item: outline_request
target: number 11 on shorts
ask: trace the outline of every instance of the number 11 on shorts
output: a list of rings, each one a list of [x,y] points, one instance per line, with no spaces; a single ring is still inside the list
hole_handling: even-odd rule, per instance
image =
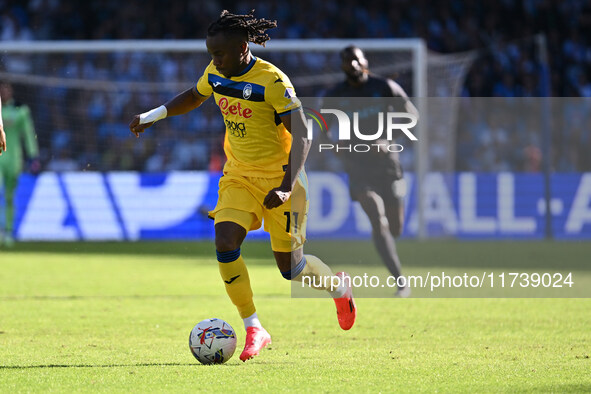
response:
[[[287,211],[283,213],[286,217],[286,232],[290,233],[291,220],[291,216],[293,213],[294,223],[294,228],[293,230],[294,234],[297,233],[298,229],[298,212],[291,212]]]

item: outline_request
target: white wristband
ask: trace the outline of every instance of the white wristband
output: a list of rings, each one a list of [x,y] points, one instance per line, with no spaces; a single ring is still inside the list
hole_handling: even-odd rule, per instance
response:
[[[167,108],[163,105],[160,106],[147,112],[140,114],[140,124],[155,122],[166,117],[167,115]]]

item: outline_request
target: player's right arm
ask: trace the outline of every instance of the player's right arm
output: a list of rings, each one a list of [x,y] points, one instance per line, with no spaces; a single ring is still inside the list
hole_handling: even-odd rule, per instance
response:
[[[197,108],[211,96],[213,92],[212,88],[208,81],[208,72],[213,65],[210,63],[196,85],[191,88],[186,90],[167,102],[163,105],[150,111],[134,116],[129,125],[130,131],[138,137],[143,132],[157,121],[166,117],[184,114]]]
[[[197,90],[195,86],[179,94],[161,106],[145,113],[141,114],[135,115],[129,125],[130,131],[139,137],[139,134],[143,132],[158,120],[171,116],[181,115],[191,111],[199,107],[202,103],[206,101],[209,96],[202,96]]]

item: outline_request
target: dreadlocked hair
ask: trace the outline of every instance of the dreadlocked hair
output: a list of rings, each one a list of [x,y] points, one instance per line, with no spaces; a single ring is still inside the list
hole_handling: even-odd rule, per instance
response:
[[[264,46],[266,42],[270,39],[269,35],[265,33],[266,30],[277,27],[277,22],[261,18],[260,19],[254,18],[254,8],[249,14],[243,15],[233,14],[226,10],[223,10],[218,19],[209,25],[207,32],[208,36],[213,36],[221,32],[228,34],[237,34],[244,35],[248,41]]]

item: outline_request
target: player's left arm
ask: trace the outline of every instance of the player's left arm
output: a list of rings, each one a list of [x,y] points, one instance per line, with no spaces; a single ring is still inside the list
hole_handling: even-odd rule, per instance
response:
[[[310,142],[307,138],[306,123],[303,114],[301,103],[297,97],[294,88],[287,76],[280,74],[273,76],[272,81],[265,87],[265,101],[272,106],[286,128],[291,133],[292,139],[291,149],[285,174],[280,186],[273,189],[268,193],[263,202],[264,206],[268,209],[274,208],[280,206],[289,199],[299,173],[303,168],[310,146]]]
[[[413,104],[404,90],[399,84],[392,80],[388,78],[386,79],[387,85],[386,91],[384,93],[384,97],[393,97],[397,99],[402,101],[396,101],[396,106],[392,110],[397,110],[402,111],[402,102],[404,103],[404,111],[407,113],[412,114],[416,116],[417,120],[419,119],[419,113],[417,109]],[[386,156],[390,156],[390,152],[384,147],[389,142],[385,139],[381,139],[376,141],[379,146],[375,152],[379,154],[385,154]]]
[[[303,111],[297,109],[281,117],[283,123],[292,136],[292,144],[287,166],[283,180],[280,186],[269,191],[263,202],[264,206],[268,209],[276,208],[286,202],[290,196],[300,171],[302,171],[312,142],[307,137],[307,131]]]
[[[405,102],[404,106],[407,113],[414,114],[418,119],[419,115],[418,110],[413,104],[410,100],[407,94],[401,86],[397,83],[391,79],[387,79],[387,82],[392,94],[392,97],[401,97]]]

